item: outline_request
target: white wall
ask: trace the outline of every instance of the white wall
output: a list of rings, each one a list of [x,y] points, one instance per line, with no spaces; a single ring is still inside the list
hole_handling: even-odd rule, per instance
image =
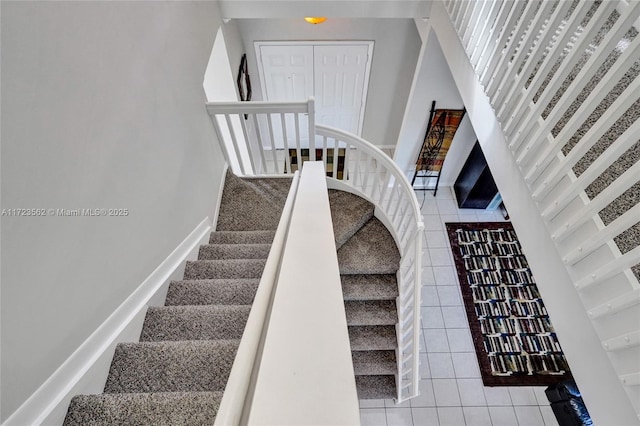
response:
[[[259,80],[253,42],[258,41],[323,40],[371,40],[375,41],[362,137],[374,144],[385,146],[395,146],[398,136],[420,47],[420,38],[415,26],[413,19],[343,19],[331,18],[321,25],[311,25],[300,19],[238,19],[238,25],[248,59],[254,96],[254,100],[261,100],[261,89]]]
[[[413,176],[416,160],[423,142],[428,123],[432,101],[436,101],[436,109],[463,109],[463,103],[439,44],[431,28],[425,30],[426,36],[422,47],[413,79],[413,83],[395,153],[394,159],[410,180]],[[443,166],[440,185],[444,186],[453,184],[469,153],[476,140],[467,118],[461,125],[453,141],[449,152]]]
[[[2,217],[1,387],[2,395],[2,420],[6,419],[174,249],[207,215],[212,217],[224,163],[212,125],[204,107],[203,76],[219,21],[216,2],[1,2],[2,71],[2,208],[128,208],[127,217]]]

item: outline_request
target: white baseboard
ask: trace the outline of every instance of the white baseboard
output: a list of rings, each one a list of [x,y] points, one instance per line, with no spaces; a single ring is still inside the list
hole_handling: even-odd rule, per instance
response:
[[[186,260],[196,259],[200,244],[206,244],[211,227],[210,217],[206,217],[109,317],[80,346],[2,425],[29,425],[52,424],[58,425],[62,424],[72,397],[78,394],[93,394],[102,392],[116,345],[121,342],[138,341],[147,307],[162,304],[170,281],[182,278]]]

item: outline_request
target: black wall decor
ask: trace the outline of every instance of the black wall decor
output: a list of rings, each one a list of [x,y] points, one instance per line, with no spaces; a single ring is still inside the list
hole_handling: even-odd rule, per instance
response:
[[[251,86],[247,63],[246,54],[243,54],[240,65],[238,73],[237,82],[239,95],[241,101],[250,101],[252,96]]]
[[[433,190],[435,197],[438,187],[442,168],[445,158],[458,128],[465,114],[466,110],[436,109],[436,101],[433,101],[431,107],[427,129],[419,155],[416,161],[415,171],[411,184],[413,186],[417,177],[421,177],[424,185],[429,181],[435,180],[435,184],[430,187],[423,187],[422,190]]]

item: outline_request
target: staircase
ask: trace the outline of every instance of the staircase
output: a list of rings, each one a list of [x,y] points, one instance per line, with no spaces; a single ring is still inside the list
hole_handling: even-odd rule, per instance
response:
[[[346,192],[330,190],[329,197],[335,237],[355,375],[359,399],[397,398],[395,375],[397,371],[396,353],[397,345],[395,326],[398,321],[395,300],[398,295],[396,276],[399,266],[400,256],[393,238],[387,229],[374,215],[374,206],[366,200]]]
[[[227,173],[216,231],[211,234],[209,244],[200,247],[198,261],[187,261],[183,280],[170,282],[164,306],[148,307],[139,342],[117,344],[103,393],[96,395],[80,395],[72,398],[64,425],[107,424],[213,424],[251,307],[291,181],[287,179],[241,179]],[[398,294],[395,275],[399,262],[399,255],[392,237],[381,222],[373,217],[374,205],[352,194],[331,190],[330,202],[359,398],[394,398],[396,394],[395,374],[397,370],[395,352],[397,345],[395,330],[397,319],[395,300]]]
[[[200,247],[198,260],[187,262],[183,280],[170,282],[164,306],[149,307],[145,319],[139,342],[123,343],[117,345],[103,393],[98,395],[80,395],[72,399],[64,423],[68,425],[107,424],[213,424],[243,331],[290,184],[291,179],[265,179],[243,180],[227,173],[216,231],[211,234],[209,244]]]

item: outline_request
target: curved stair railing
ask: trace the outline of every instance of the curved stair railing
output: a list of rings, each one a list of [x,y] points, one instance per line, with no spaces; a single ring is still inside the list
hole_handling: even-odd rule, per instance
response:
[[[400,268],[397,274],[399,293],[397,301],[398,321],[396,328],[398,343],[396,357],[398,361],[397,382],[397,403],[419,395],[419,355],[421,266],[423,221],[415,194],[405,175],[391,158],[374,145],[355,135],[328,126],[316,125],[316,149],[322,152],[320,159],[324,162],[330,187],[356,193],[372,202],[376,207],[376,215],[385,225],[393,235],[401,255]]]
[[[419,395],[420,295],[423,222],[418,203],[412,188],[405,175],[391,158],[371,143],[355,135],[331,127],[315,124],[314,99],[302,102],[209,102],[207,106],[225,155],[235,174],[239,176],[289,176],[305,159],[324,161],[328,187],[355,193],[372,202],[376,208],[376,215],[393,235],[401,255],[400,268],[397,275],[399,294],[397,301],[398,321],[396,328],[398,344],[396,356],[398,363],[397,380],[397,403]]]

